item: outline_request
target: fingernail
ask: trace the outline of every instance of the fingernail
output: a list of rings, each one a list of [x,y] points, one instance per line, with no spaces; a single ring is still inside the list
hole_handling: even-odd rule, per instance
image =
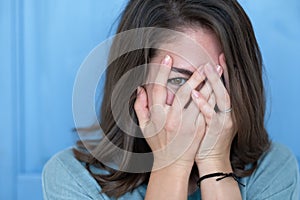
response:
[[[170,63],[171,59],[172,58],[168,55],[166,55],[163,60],[162,63],[162,64],[167,65]]]
[[[216,68],[218,73],[221,74],[223,70],[221,66],[219,65],[218,64]]]
[[[195,91],[197,90],[192,90],[192,96],[195,98],[199,98],[200,97],[199,92]]]

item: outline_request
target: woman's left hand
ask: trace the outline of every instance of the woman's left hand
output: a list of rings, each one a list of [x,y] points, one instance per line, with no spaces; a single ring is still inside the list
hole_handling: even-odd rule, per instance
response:
[[[218,67],[218,71],[211,65],[206,65],[204,71],[207,78],[207,82],[200,92],[194,90],[192,96],[193,100],[197,105],[201,113],[205,117],[206,127],[205,134],[195,158],[195,161],[199,168],[199,172],[208,173],[215,172],[218,170],[223,170],[232,171],[230,163],[230,152],[231,144],[235,134],[232,117],[230,97],[219,75],[221,70],[222,72],[226,65],[224,54],[221,54],[219,58],[220,66]],[[210,97],[202,95],[201,91],[206,90],[212,90],[210,101],[206,101]],[[217,105],[217,109],[215,110],[216,105]],[[207,169],[202,169],[206,167]]]

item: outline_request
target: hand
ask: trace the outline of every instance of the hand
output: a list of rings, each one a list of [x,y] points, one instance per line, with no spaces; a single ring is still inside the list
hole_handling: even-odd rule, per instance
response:
[[[231,108],[230,97],[226,89],[219,76],[221,71],[223,71],[222,66],[226,68],[226,64],[224,54],[220,54],[219,61],[221,65],[218,68],[219,71],[215,70],[215,68],[210,65],[205,65],[205,74],[207,78],[209,86],[212,88],[213,92],[210,98],[211,100],[207,101],[208,97],[197,91],[193,91],[193,101],[197,104],[199,109],[203,115],[205,119],[206,125],[205,135],[195,158],[198,168],[201,168],[201,164],[207,162],[211,162],[212,165],[216,165],[218,163],[230,165],[230,161],[229,160],[231,144],[234,137],[235,133],[233,126],[232,117],[232,113],[230,112],[226,113],[222,112]],[[217,104],[217,111],[214,109]]]
[[[195,155],[199,148],[200,142],[203,137],[205,128],[205,124],[203,116],[199,114],[199,110],[194,103],[189,104],[188,108],[184,108],[187,103],[190,99],[191,91],[204,81],[205,77],[203,71],[199,70],[196,70],[188,81],[182,86],[178,90],[175,95],[176,97],[171,106],[166,104],[167,92],[166,86],[172,64],[172,59],[167,55],[162,62],[154,82],[147,91],[141,87],[138,88],[138,95],[134,106],[138,119],[140,127],[154,155],[154,170],[170,164],[178,166],[182,166],[187,169],[191,169],[194,163]],[[152,105],[148,105],[148,97],[151,98]],[[150,67],[150,70],[154,69],[154,67]]]

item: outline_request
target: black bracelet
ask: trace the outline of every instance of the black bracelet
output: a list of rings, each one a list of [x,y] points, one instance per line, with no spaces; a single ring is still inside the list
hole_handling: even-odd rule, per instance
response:
[[[216,181],[219,181],[225,178],[230,177],[231,177],[241,185],[244,187],[246,186],[239,181],[237,176],[233,173],[227,173],[217,172],[219,173],[214,173],[205,175],[199,178],[199,180],[197,182],[198,187],[200,187],[200,182],[204,180],[205,179],[215,177],[219,177],[221,178],[217,178]]]

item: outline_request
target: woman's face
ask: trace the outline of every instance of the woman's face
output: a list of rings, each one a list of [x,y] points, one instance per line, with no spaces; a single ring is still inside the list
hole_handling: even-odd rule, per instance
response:
[[[173,63],[167,86],[168,88],[166,104],[171,105],[174,99],[176,91],[186,82],[194,71],[198,68],[209,62],[215,66],[220,63],[219,60],[222,53],[220,43],[213,32],[209,30],[202,28],[184,28],[184,33],[187,37],[178,37],[174,40],[165,44],[161,44],[161,48],[157,52],[155,56],[151,59],[150,63],[152,63],[156,66],[160,64],[162,59],[167,55],[171,56]],[[155,77],[155,70],[157,73],[157,67],[152,67],[152,69],[150,64],[150,69],[149,76]],[[146,90],[148,94],[151,94],[152,90],[151,84],[146,86]],[[227,74],[227,70],[222,65],[224,71],[225,79]],[[150,106],[152,105],[152,101],[150,97],[148,100]],[[153,80],[152,78],[149,79]]]

